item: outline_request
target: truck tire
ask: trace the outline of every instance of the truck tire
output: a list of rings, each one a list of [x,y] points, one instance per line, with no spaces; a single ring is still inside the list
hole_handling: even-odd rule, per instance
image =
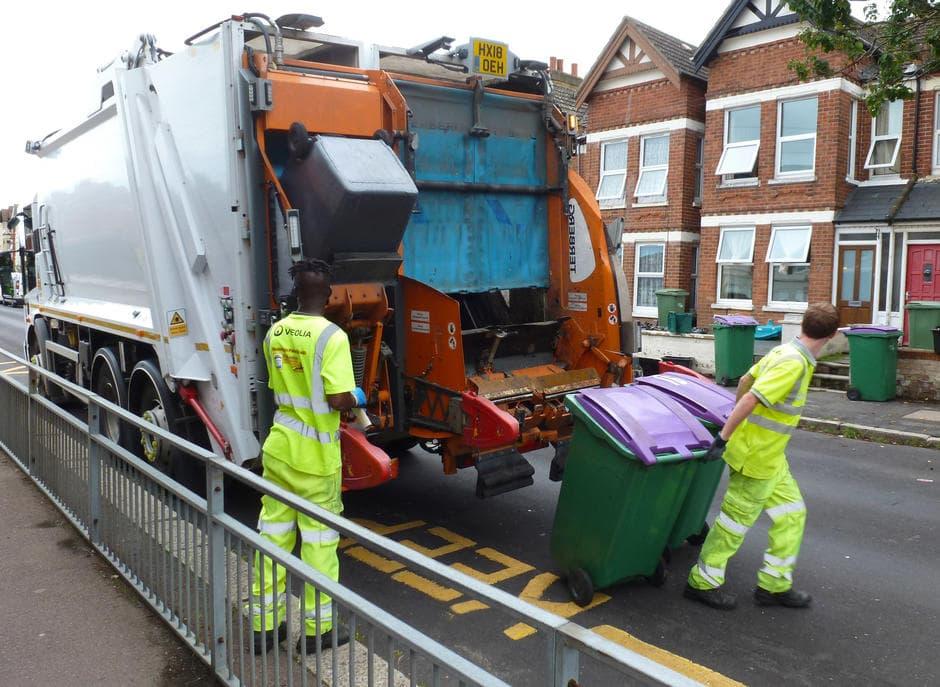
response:
[[[151,358],[137,362],[131,373],[128,389],[128,410],[133,413],[167,431],[187,439],[191,439],[181,428],[185,425],[182,405],[166,384],[157,362]],[[205,495],[205,468],[199,460],[172,446],[152,434],[140,431],[134,431],[131,438],[133,449],[139,456],[184,486],[200,495]]]
[[[32,363],[44,369],[54,372],[55,370],[49,366],[49,357],[46,351],[46,342],[50,339],[50,335],[47,323],[43,318],[36,318],[33,323],[32,334],[29,339],[29,358]],[[37,385],[41,394],[46,398],[57,403],[64,401],[66,396],[62,388],[45,377],[40,375]]]
[[[103,347],[98,349],[94,357],[92,367],[92,390],[100,396],[124,409],[128,407],[128,390],[117,355],[112,347]],[[130,428],[114,414],[105,412],[102,421],[102,432],[110,439],[124,448],[133,449],[130,440]]]

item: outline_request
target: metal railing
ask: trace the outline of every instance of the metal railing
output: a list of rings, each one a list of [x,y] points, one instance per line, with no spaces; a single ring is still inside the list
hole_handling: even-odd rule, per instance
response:
[[[320,522],[372,551],[393,558],[535,628],[544,639],[544,658],[532,664],[533,685],[578,686],[584,658],[622,683],[697,686],[695,681],[580,626],[452,568],[299,497],[218,456],[146,422],[90,392],[1,349],[0,354],[29,368],[30,386],[0,374],[0,447],[21,467],[85,537],[212,670],[223,683],[231,685],[467,685],[506,685],[504,681],[278,547],[225,511],[225,481],[246,486]],[[199,496],[109,439],[103,432],[106,414],[116,416],[136,431],[144,430],[205,465],[206,498]],[[329,611],[321,601],[322,594],[331,597],[334,639],[341,623],[354,641],[333,651],[319,644],[308,654],[305,641],[294,649],[294,636],[303,634],[304,618],[314,620],[317,630]],[[46,376],[87,406],[87,423],[39,395],[37,381]],[[274,613],[274,625],[285,624],[289,641],[254,648],[252,620],[256,614]],[[252,563],[266,559],[272,561],[271,571],[286,582],[282,607],[276,594],[267,598],[251,597],[256,574],[263,589],[265,568]],[[314,609],[308,608],[304,585],[313,587]]]

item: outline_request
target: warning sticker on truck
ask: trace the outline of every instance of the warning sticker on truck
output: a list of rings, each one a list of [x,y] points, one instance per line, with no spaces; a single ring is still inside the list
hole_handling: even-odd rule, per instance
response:
[[[188,327],[186,321],[185,309],[180,308],[168,311],[167,315],[169,335],[171,337],[185,336],[188,332]]]

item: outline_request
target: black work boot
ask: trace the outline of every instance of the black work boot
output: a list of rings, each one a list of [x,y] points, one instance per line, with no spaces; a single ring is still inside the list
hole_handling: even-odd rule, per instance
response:
[[[321,634],[320,641],[321,651],[340,647],[348,643],[350,638],[349,633],[340,625],[336,627],[336,643],[334,648],[334,634],[332,629]],[[305,642],[306,655],[315,655],[316,651],[317,635],[305,635],[297,640],[296,650],[299,655],[303,655],[303,649],[302,642]]]
[[[731,610],[735,608],[737,603],[735,596],[725,591],[720,587],[706,590],[701,590],[693,587],[687,584],[683,593],[683,597],[699,602],[716,609],[723,610]]]
[[[805,592],[796,590],[792,588],[781,592],[772,592],[756,586],[754,593],[754,598],[757,605],[766,606],[778,605],[790,608],[807,608],[811,603],[812,599],[811,595]]]
[[[257,631],[253,633],[253,638],[254,650],[256,654],[261,653],[263,649],[268,651],[272,650],[275,642],[275,634],[273,630],[266,630],[262,632]],[[286,623],[282,623],[278,626],[276,634],[278,643],[282,642],[288,636]]]

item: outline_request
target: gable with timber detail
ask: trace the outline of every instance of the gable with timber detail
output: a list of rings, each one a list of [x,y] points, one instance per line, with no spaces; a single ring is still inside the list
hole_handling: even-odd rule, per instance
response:
[[[627,37],[611,58],[601,78],[606,79],[635,74],[656,69],[656,65],[644,51],[632,38]]]
[[[735,0],[725,11],[698,49],[693,59],[693,63],[696,69],[706,65],[719,49],[725,40],[800,23],[799,16],[790,9],[786,0]]]

